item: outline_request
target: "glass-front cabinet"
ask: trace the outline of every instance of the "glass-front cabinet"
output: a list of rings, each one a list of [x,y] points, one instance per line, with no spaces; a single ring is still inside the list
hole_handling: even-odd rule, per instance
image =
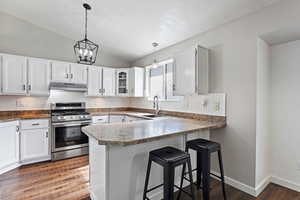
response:
[[[117,95],[122,96],[128,96],[129,94],[129,69],[125,68],[127,69],[118,69],[117,72]]]

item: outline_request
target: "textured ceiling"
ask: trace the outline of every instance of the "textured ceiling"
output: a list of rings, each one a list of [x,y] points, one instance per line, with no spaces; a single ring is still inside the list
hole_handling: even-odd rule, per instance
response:
[[[155,41],[160,43],[160,49],[166,47],[212,28],[256,11],[270,5],[280,0],[188,0],[117,0],[90,0],[86,2],[91,4],[93,8],[89,15],[89,39],[102,45],[104,51],[120,56],[128,61],[133,61],[152,52],[153,50],[151,43]],[[75,40],[82,39],[84,27],[84,11],[82,7],[83,0],[0,0],[0,10],[7,13],[30,22],[34,24]]]

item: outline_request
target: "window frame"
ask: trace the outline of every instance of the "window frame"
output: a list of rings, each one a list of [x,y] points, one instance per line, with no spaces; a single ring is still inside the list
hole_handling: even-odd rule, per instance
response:
[[[158,101],[179,101],[183,100],[184,97],[182,96],[173,96],[175,80],[175,66],[174,59],[167,59],[169,60],[165,60],[158,63],[156,64],[160,67],[161,65],[163,68],[163,84],[162,88],[163,92],[163,97],[158,99],[160,100]],[[149,101],[153,101],[153,96],[151,96],[151,82],[150,73],[151,68],[155,68],[151,65],[145,67],[145,81],[146,85],[145,89],[145,93],[148,100]],[[168,88],[167,87],[167,65],[169,64],[172,63],[172,96],[168,96],[167,93]]]

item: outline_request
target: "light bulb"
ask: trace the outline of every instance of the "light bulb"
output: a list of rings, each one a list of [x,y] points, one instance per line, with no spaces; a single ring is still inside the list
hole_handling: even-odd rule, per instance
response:
[[[82,55],[83,53],[82,49],[79,49],[79,54]]]
[[[84,56],[87,56],[88,52],[88,50],[86,48],[84,51]]]
[[[91,58],[93,55],[93,53],[90,49],[89,54]]]

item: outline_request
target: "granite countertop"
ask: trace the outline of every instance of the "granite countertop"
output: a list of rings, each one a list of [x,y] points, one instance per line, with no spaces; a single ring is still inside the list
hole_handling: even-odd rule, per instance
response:
[[[17,115],[12,115],[2,116],[1,114],[0,119],[0,123],[2,122],[6,122],[19,120],[36,119],[45,119],[50,118],[50,115],[48,114],[20,114],[22,115],[15,114]]]
[[[130,145],[148,142],[161,139],[167,137],[183,134],[187,134],[193,132],[193,131],[210,129],[221,128],[226,126],[226,121],[208,121],[200,120],[186,119],[174,117],[164,117],[160,119],[140,121],[125,123],[103,124],[97,125],[93,125],[82,128],[82,131],[91,137],[95,138],[99,144],[104,145],[110,144],[121,145]]]

